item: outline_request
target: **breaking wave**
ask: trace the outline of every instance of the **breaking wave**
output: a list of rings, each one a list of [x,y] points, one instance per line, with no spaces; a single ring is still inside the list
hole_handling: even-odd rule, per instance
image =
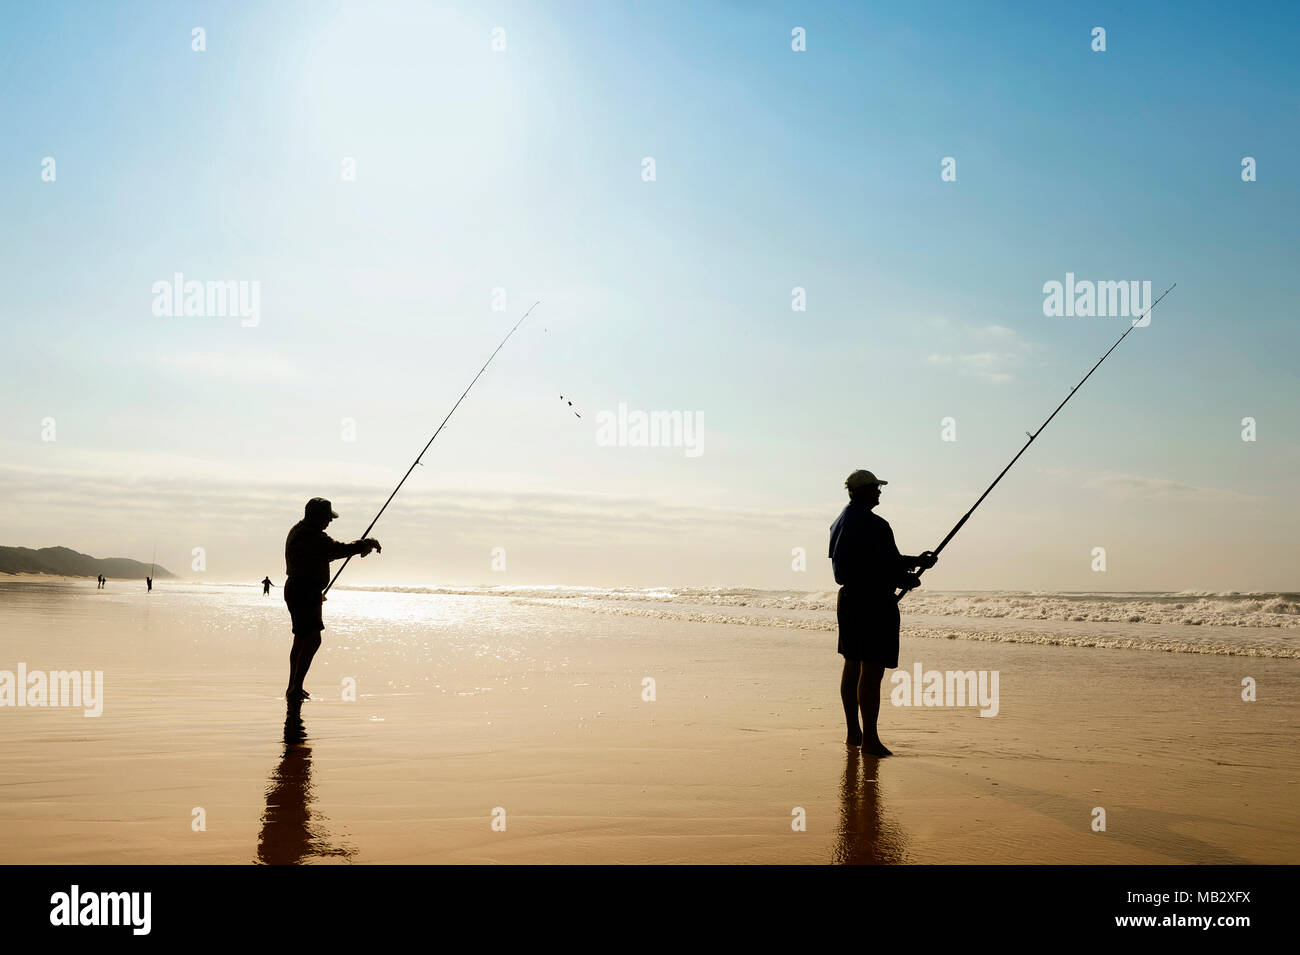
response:
[[[1300,658],[1300,593],[1186,591],[1171,593],[915,592],[904,602],[903,634],[920,637],[1259,657]],[[499,596],[535,606],[708,624],[728,624],[834,632],[836,592],[773,591],[744,588],[620,588],[539,586],[478,588],[384,588],[395,592]]]

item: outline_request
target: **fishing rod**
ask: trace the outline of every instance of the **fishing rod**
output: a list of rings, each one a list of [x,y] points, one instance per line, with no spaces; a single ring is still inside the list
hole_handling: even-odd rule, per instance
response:
[[[541,300],[537,300],[529,308],[503,339],[468,385],[409,468],[361,536],[362,540],[366,539],[377,522],[416,466],[422,464],[421,459],[478,380],[514,333]],[[322,592],[322,600],[350,561],[352,555],[349,555]]]
[[[1133,329],[1139,326],[1143,320],[1176,285],[1175,282],[1159,296],[1129,327],[1070,392],[1035,433],[1026,432],[1028,439],[1026,443],[969,510],[952,529],[935,550],[930,553],[937,557],[968,520],[974,512],[1039,435],[1088,379]],[[899,603],[912,588],[903,588],[895,597]],[[921,567],[915,575],[919,578],[925,569]]]

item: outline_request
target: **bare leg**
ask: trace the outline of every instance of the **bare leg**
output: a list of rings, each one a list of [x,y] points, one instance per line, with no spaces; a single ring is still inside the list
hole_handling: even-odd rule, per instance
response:
[[[858,721],[858,689],[861,665],[858,661],[845,659],[841,682],[841,697],[846,719],[847,729],[846,744],[850,746],[861,746],[863,741],[863,733]]]
[[[864,660],[861,669],[861,677],[858,687],[858,701],[862,716],[864,752],[879,756],[893,755],[880,741],[877,728],[879,709],[880,686],[885,667]]]
[[[291,697],[302,692],[304,679],[314,657],[322,642],[320,636],[317,634],[313,636],[301,636],[295,635],[290,657],[291,666],[289,684],[286,690],[286,697]]]
[[[286,699],[292,702],[297,689],[295,684],[299,668],[299,662],[304,641],[295,634],[290,654],[290,671],[289,680],[286,690]]]

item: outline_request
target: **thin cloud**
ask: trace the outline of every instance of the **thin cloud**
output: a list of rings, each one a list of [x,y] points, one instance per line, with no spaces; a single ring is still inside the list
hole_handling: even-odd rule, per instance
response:
[[[954,340],[955,350],[950,352],[929,354],[927,363],[938,366],[951,366],[961,372],[995,384],[1001,384],[1014,380],[1016,372],[1023,366],[1033,347],[1012,329],[998,325],[991,325],[969,328],[955,328],[945,320],[941,324]]]
[[[990,352],[986,351],[969,354],[930,354],[927,359],[930,364],[955,366],[964,373],[970,374],[990,382],[1000,384],[1013,380],[1014,376],[1006,369],[1018,366],[1020,361],[1015,353]]]
[[[294,364],[272,355],[231,355],[218,352],[183,352],[159,354],[155,359],[168,369],[189,374],[218,379],[251,381],[299,379],[303,377],[301,370]]]
[[[636,496],[561,491],[500,492],[473,490],[409,492],[394,510],[405,522],[435,533],[530,532],[545,536],[607,540],[611,534],[652,538],[690,528],[693,533],[716,535],[740,531],[778,531],[801,527],[810,521],[825,523],[825,509],[749,507],[674,502],[654,495]],[[317,489],[302,483],[183,478],[158,479],[40,468],[0,467],[0,519],[12,523],[41,516],[53,527],[74,527],[92,514],[112,514],[123,525],[147,518],[157,524],[173,523],[188,527],[206,525],[228,531],[274,526],[300,511],[306,496]],[[364,522],[392,488],[368,484],[336,482],[329,485],[334,507],[354,522]]]
[[[1085,482],[1084,486],[1100,490],[1111,497],[1135,500],[1159,500],[1186,503],[1244,503],[1264,500],[1260,496],[1224,489],[1198,486],[1173,480],[1126,474],[1107,474]]]

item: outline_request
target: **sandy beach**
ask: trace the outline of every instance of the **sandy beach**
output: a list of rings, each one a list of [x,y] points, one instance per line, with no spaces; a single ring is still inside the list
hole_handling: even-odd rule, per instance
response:
[[[26,578],[0,582],[0,668],[103,670],[103,715],[68,707],[0,708],[0,738],[9,757],[0,771],[0,861],[7,863],[1027,863],[1294,863],[1300,860],[1295,739],[1300,725],[1300,660],[912,637],[906,614],[900,668],[999,671],[998,715],[982,718],[976,708],[882,706],[882,735],[897,755],[878,761],[844,747],[834,636],[816,631],[594,613],[503,596],[335,592],[327,604],[325,642],[307,685],[319,698],[301,708],[303,743],[286,746],[283,683],[288,646],[287,614],[278,592],[174,583],[147,595],[131,582],[98,593],[92,582]],[[1241,679],[1257,680],[1258,702],[1241,702]],[[1092,831],[1093,808],[1105,808],[1106,831]],[[348,678],[356,681],[356,701],[342,699]],[[642,699],[646,677],[654,679],[655,700]]]

